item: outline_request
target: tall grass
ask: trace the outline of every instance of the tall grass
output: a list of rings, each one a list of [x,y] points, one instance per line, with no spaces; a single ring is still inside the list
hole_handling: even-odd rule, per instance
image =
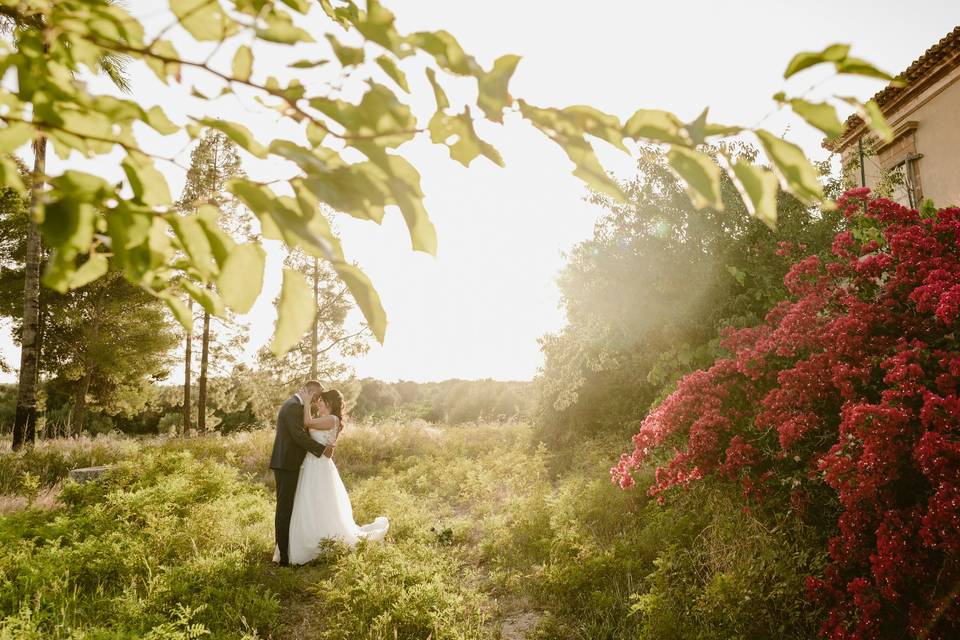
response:
[[[525,424],[486,424],[449,427],[397,422],[368,426],[350,424],[334,457],[351,495],[358,523],[386,514],[392,525],[385,545],[363,545],[352,551],[332,544],[308,567],[283,571],[272,564],[273,481],[267,468],[273,430],[183,440],[104,438],[44,443],[29,451],[0,453],[0,490],[7,494],[49,491],[53,497],[41,506],[20,505],[0,519],[0,638],[273,638],[478,640],[484,638],[531,638],[814,638],[817,612],[802,600],[802,577],[822,563],[817,540],[785,523],[775,527],[741,511],[723,488],[705,486],[688,492],[668,508],[610,485],[607,469],[621,442],[585,441],[559,468],[550,452],[533,442]],[[80,486],[64,480],[68,468],[106,463],[114,465],[103,479]]]

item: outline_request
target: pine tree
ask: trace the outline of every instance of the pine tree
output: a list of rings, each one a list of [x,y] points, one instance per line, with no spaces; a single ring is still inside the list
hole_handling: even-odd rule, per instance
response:
[[[42,386],[49,396],[51,384],[55,387],[55,395],[71,405],[65,421],[65,433],[78,432],[83,426],[89,396],[101,407],[130,406],[146,381],[164,374],[167,354],[175,338],[169,317],[156,299],[128,282],[117,273],[111,274],[82,288],[61,294],[45,287],[39,290],[36,338],[38,355],[36,372],[50,380]],[[27,265],[27,248],[31,225],[29,196],[9,188],[0,190],[0,317],[13,319],[15,335],[23,335],[22,291]],[[50,253],[40,246],[37,267],[42,271]],[[30,171],[20,162],[21,172],[27,177]],[[52,412],[59,413],[59,407],[55,404]],[[51,402],[47,397],[48,416]]]
[[[167,377],[172,361],[171,350],[178,340],[172,321],[163,304],[143,290],[130,283],[119,273],[113,272],[91,284],[58,298],[55,312],[49,320],[44,368],[56,376],[51,384],[64,389],[73,398],[65,426],[68,434],[76,435],[83,429],[89,400],[93,400],[97,406],[108,410],[124,406],[140,406],[147,384]]]
[[[249,219],[242,215],[237,202],[225,189],[227,182],[231,179],[242,175],[241,161],[235,144],[225,135],[219,131],[207,130],[191,155],[191,163],[183,193],[177,203],[178,210],[185,212],[190,211],[203,204],[214,205],[220,212],[220,224],[234,236],[250,236]],[[211,313],[205,309],[202,318],[200,371],[198,379],[197,402],[197,428],[200,433],[207,431],[207,389],[211,350]],[[188,330],[185,334],[183,410],[183,434],[187,435],[191,427],[191,388],[193,332]],[[237,342],[237,336],[220,345],[225,356]],[[193,307],[190,301],[191,312]]]

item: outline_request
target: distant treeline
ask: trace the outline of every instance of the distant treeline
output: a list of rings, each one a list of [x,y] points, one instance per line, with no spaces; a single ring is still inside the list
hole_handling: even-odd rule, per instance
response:
[[[532,383],[488,380],[454,380],[426,383],[406,381],[388,383],[368,378],[359,380],[354,378],[333,385],[342,390],[346,398],[350,419],[368,421],[421,419],[436,423],[461,424],[476,421],[500,421],[531,418],[534,404]],[[234,375],[209,380],[207,420],[210,430],[225,433],[258,428],[272,423],[278,406],[294,389],[261,372],[239,367]],[[151,384],[147,387],[139,403],[122,407],[91,406],[83,431],[93,434],[114,431],[130,434],[174,434],[182,422],[183,390],[180,385]],[[71,397],[57,393],[56,387],[48,385],[45,396],[41,398],[41,414],[38,424],[38,437],[53,437],[64,434],[72,403]],[[9,434],[15,415],[16,385],[0,385],[0,432]]]
[[[376,420],[395,417],[406,418],[417,418],[436,423],[456,424],[484,420],[501,421],[513,418],[530,418],[533,412],[535,402],[531,382],[497,381],[489,379],[472,381],[454,379],[441,382],[420,383],[408,381],[389,383],[368,378],[358,381],[351,414],[358,419]]]

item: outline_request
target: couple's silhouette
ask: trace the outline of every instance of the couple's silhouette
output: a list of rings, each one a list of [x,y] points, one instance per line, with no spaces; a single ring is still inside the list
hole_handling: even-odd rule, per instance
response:
[[[303,564],[316,558],[322,540],[337,540],[353,546],[361,539],[383,540],[389,525],[387,518],[380,516],[370,524],[358,527],[353,518],[352,505],[333,459],[337,439],[343,428],[343,395],[336,389],[325,390],[319,382],[311,380],[281,406],[278,416],[275,439],[270,464],[275,476],[277,503],[275,521],[276,546],[273,559],[282,566]]]

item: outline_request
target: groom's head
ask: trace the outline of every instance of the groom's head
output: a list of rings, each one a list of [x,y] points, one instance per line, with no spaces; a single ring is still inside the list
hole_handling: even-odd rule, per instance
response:
[[[313,395],[317,395],[325,390],[324,386],[317,380],[308,380],[303,386],[304,389],[313,393]]]

